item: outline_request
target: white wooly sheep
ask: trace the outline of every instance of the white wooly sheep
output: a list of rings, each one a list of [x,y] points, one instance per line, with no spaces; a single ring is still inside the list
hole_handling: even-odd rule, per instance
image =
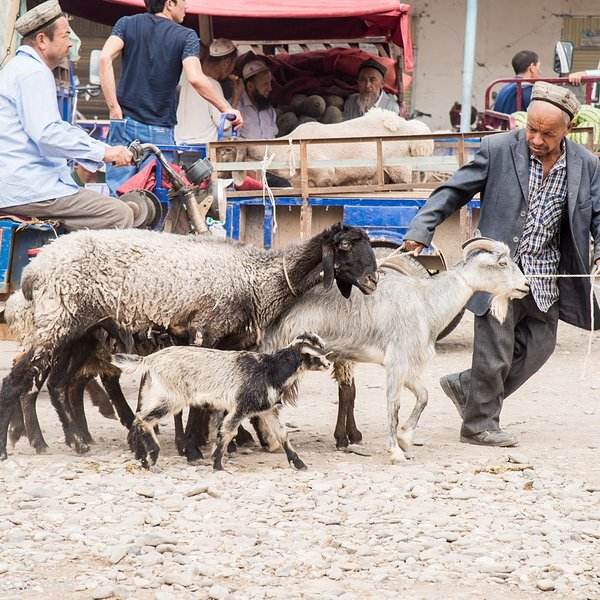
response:
[[[509,299],[524,297],[528,291],[527,279],[511,259],[508,247],[503,243],[479,238],[464,245],[464,261],[445,272],[430,278],[406,275],[386,268],[375,293],[368,297],[352,293],[349,302],[341,302],[334,294],[315,289],[303,296],[276,321],[267,328],[260,350],[267,352],[284,345],[300,331],[313,331],[324,339],[330,359],[337,363],[347,361],[376,363],[385,367],[389,435],[388,442],[393,461],[405,461],[405,456],[399,445],[405,450],[410,446],[420,416],[427,403],[428,393],[422,379],[422,372],[435,354],[435,342],[439,335],[464,307],[474,292],[487,292],[493,296],[491,310],[500,322],[505,318]],[[398,413],[400,406],[400,393],[404,386],[416,396],[416,404],[398,436]]]
[[[156,462],[160,450],[154,427],[164,416],[180,412],[187,406],[207,407],[227,414],[220,425],[213,457],[214,470],[222,470],[223,452],[235,434],[243,418],[259,415],[268,423],[269,429],[283,447],[290,465],[297,469],[304,469],[305,465],[288,441],[286,429],[279,422],[274,412],[280,404],[296,404],[298,379],[307,370],[327,370],[330,365],[325,356],[325,349],[322,340],[314,334],[306,333],[296,337],[288,346],[271,354],[242,351],[224,351],[194,347],[171,347],[145,357],[116,354],[113,359],[115,365],[126,371],[142,370],[137,413],[128,436],[129,446],[145,468]]]
[[[278,139],[341,138],[356,137],[412,135],[432,133],[427,125],[417,120],[407,120],[390,111],[374,108],[361,117],[347,121],[331,124],[324,124],[317,122],[309,122],[302,124],[289,134]],[[368,183],[373,181],[376,175],[376,167],[325,167],[309,168],[308,173],[310,185],[319,186],[347,185]],[[311,143],[308,147],[308,164],[315,160],[376,159],[376,142],[348,143],[332,143],[325,145]],[[382,146],[384,161],[396,158],[412,156],[432,156],[434,148],[434,140],[408,140],[402,141],[384,142]],[[275,163],[289,163],[294,170],[291,181],[294,186],[300,186],[300,171],[299,146],[267,145],[266,154]],[[393,183],[410,183],[412,179],[412,168],[405,166],[386,166],[384,170]],[[265,157],[265,145],[248,146],[246,155],[249,160],[262,161]],[[268,170],[281,177],[290,178],[290,169],[276,170]],[[242,160],[243,151],[238,154],[237,160]]]
[[[310,239],[282,251],[268,251],[246,245],[196,236],[186,236],[139,230],[80,231],[63,236],[45,247],[23,272],[22,296],[27,302],[22,309],[30,313],[22,317],[27,352],[13,367],[3,382],[0,391],[0,460],[6,458],[6,438],[10,419],[17,403],[25,402],[34,387],[40,388],[47,376],[55,408],[59,411],[67,439],[73,438],[78,453],[88,450],[63,393],[72,374],[69,369],[79,349],[78,342],[96,327],[108,322],[124,332],[137,333],[159,326],[170,332],[189,332],[197,344],[230,348],[248,348],[256,343],[266,325],[299,295],[320,281],[320,267],[324,272],[323,284],[330,287],[335,279],[342,294],[349,295],[352,285],[357,285],[366,293],[372,292],[377,282],[377,265],[366,232],[343,225],[335,225]]]

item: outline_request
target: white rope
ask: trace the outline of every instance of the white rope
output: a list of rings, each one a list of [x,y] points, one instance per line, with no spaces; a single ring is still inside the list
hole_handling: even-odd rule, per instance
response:
[[[291,137],[288,141],[288,154],[289,176],[292,177],[294,176],[297,168],[296,161],[292,140]]]
[[[293,287],[287,271],[285,255],[283,255],[283,270],[286,282],[290,291],[294,297],[298,297],[298,294]]]
[[[276,205],[275,198],[269,185],[267,179],[267,170],[274,158],[274,154],[268,155],[268,147],[265,145],[264,157],[261,166],[261,174],[263,197],[263,205],[266,204],[267,195],[272,208],[273,222],[273,226],[272,230],[274,234],[277,230],[277,226]]]

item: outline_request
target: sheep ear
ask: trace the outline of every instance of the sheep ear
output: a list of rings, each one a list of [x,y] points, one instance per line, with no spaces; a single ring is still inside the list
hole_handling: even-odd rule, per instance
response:
[[[337,280],[336,281],[337,285],[342,295],[346,299],[350,297],[352,290],[352,284],[348,282]]]
[[[334,252],[332,248],[328,245],[324,245],[322,251],[322,262],[324,275],[323,284],[324,288],[328,290],[332,288],[334,277]]]

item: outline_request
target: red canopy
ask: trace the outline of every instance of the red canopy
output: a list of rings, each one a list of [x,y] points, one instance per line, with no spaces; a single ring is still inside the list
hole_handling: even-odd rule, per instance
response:
[[[412,72],[412,46],[409,25],[409,5],[400,3],[395,0],[187,0],[187,14],[185,24],[197,30],[198,26],[196,15],[212,16],[214,37],[225,37],[236,40],[266,41],[271,40],[322,40],[351,39],[381,36],[403,48],[404,66],[404,72]],[[144,0],[61,0],[61,6],[66,12],[105,24],[113,24],[120,16],[145,11]]]

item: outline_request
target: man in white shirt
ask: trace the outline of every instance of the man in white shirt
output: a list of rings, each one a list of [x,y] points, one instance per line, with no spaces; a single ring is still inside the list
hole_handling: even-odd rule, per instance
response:
[[[175,128],[175,138],[178,143],[199,144],[216,141],[219,122],[222,113],[212,104],[197,94],[188,81],[184,72],[181,82],[179,101],[177,111],[177,124]],[[238,53],[236,46],[228,39],[216,39],[210,45],[208,52],[201,60],[202,68],[214,91],[222,100],[226,102],[220,82],[230,77],[233,71]]]

